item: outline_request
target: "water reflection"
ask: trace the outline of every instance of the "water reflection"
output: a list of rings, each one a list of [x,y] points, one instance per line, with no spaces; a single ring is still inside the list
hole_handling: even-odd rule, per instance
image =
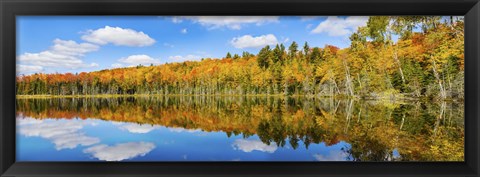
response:
[[[463,161],[464,126],[463,121],[463,103],[431,103],[421,102],[401,103],[349,100],[269,97],[184,97],[173,97],[84,98],[42,99],[17,99],[17,126],[20,134],[26,137],[40,137],[51,141],[57,150],[68,148],[85,147],[81,152],[88,154],[98,160],[117,161],[129,159],[154,161],[175,160],[226,160],[215,154],[220,154],[235,160],[262,160],[341,161],[345,160],[356,161]],[[105,131],[114,125],[118,131],[115,135]],[[20,142],[34,141],[20,138]],[[164,154],[177,154],[175,158]],[[98,126],[94,125],[106,123],[110,125]],[[82,127],[89,127],[84,133]],[[217,151],[207,150],[209,146]],[[171,150],[168,145],[176,146]],[[26,154],[30,150],[20,151]],[[199,145],[210,142],[214,144]],[[131,151],[125,149],[136,149]]]
[[[104,144],[98,145],[85,149],[84,152],[87,153],[91,154],[96,158],[100,160],[111,161],[119,161],[127,159],[130,159],[139,156],[144,156],[149,152],[155,148],[155,144],[148,142],[131,142],[127,143],[122,143],[111,146],[109,146]]]
[[[78,146],[87,146],[95,144],[100,141],[98,138],[86,136],[80,131],[85,124],[85,122],[79,121],[46,121],[29,118],[24,119],[18,119],[18,124],[21,125],[21,129],[19,129],[19,133],[27,137],[41,137],[49,140],[54,143],[57,150],[68,149],[72,149]]]
[[[349,156],[349,154],[343,151],[339,150],[334,150],[327,153],[329,154],[326,155],[319,154],[315,154],[313,155],[317,161],[344,161],[348,160]]]
[[[251,140],[241,139],[237,139],[233,144],[234,149],[242,150],[244,152],[251,152],[255,150],[258,151],[272,153],[276,151],[277,149],[277,145],[275,145],[275,143],[268,145],[258,140]]]
[[[139,124],[127,124],[121,123],[119,124],[120,129],[125,130],[131,133],[136,133],[143,134],[148,133],[157,128],[159,128],[159,126],[155,126],[146,124],[141,125]]]

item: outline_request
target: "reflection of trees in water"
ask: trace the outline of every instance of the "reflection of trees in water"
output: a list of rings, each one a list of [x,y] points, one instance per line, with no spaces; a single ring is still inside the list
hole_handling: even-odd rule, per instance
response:
[[[301,142],[307,149],[311,143],[317,144],[323,142],[327,145],[333,145],[345,140],[351,146],[344,148],[344,152],[348,153],[350,160],[363,161],[408,160],[463,160],[463,144],[464,140],[463,117],[463,104],[442,102],[438,104],[417,102],[407,104],[403,103],[345,100],[339,100],[331,98],[321,99],[312,99],[300,97],[285,98],[281,97],[200,97],[173,96],[171,97],[132,97],[108,98],[17,99],[17,108],[18,114],[36,118],[97,118],[97,119],[151,124],[190,129],[201,129],[205,131],[221,131],[226,133],[229,138],[232,134],[247,137],[257,134],[263,143],[269,145],[273,143],[283,147],[288,143],[296,150]],[[393,154],[394,149],[398,151],[400,157]]]

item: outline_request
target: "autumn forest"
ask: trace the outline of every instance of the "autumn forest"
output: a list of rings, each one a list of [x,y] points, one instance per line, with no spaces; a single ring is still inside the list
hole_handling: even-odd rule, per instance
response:
[[[112,95],[221,95],[250,95],[301,96],[316,97],[335,96],[366,99],[419,99],[446,100],[464,100],[464,26],[463,19],[456,17],[444,18],[436,16],[373,16],[368,19],[366,26],[360,27],[349,36],[350,47],[340,48],[332,45],[318,46],[309,46],[308,42],[293,41],[287,46],[280,44],[264,47],[256,54],[245,52],[240,54],[228,53],[222,58],[203,58],[199,61],[190,61],[111,69],[92,72],[19,75],[16,82],[17,95],[55,95],[74,96],[107,94]]]

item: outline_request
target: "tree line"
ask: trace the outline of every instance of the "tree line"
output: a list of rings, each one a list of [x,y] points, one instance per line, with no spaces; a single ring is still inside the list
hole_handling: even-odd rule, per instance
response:
[[[18,95],[83,95],[106,94],[145,94],[240,95],[305,95],[313,97],[320,96],[335,96],[339,95],[362,98],[405,97],[413,98],[428,97],[434,99],[464,99],[464,23],[462,18],[452,17],[448,18],[435,16],[374,16],[369,18],[366,26],[360,27],[350,35],[350,46],[342,49],[332,45],[320,47],[310,47],[306,41],[301,48],[294,40],[287,48],[283,44],[263,47],[256,55],[244,51],[241,55],[229,53],[222,59],[204,58],[200,61],[187,61],[179,63],[111,69],[92,72],[53,74],[40,73],[17,76],[16,86]]]

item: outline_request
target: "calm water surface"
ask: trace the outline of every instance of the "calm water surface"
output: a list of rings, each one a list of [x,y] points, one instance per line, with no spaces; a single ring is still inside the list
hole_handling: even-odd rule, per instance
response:
[[[407,103],[384,101],[368,101],[327,99],[259,97],[195,97],[180,96],[176,97],[80,98],[28,99],[17,99],[17,161],[463,161],[464,128],[463,103],[431,102],[411,102]]]

